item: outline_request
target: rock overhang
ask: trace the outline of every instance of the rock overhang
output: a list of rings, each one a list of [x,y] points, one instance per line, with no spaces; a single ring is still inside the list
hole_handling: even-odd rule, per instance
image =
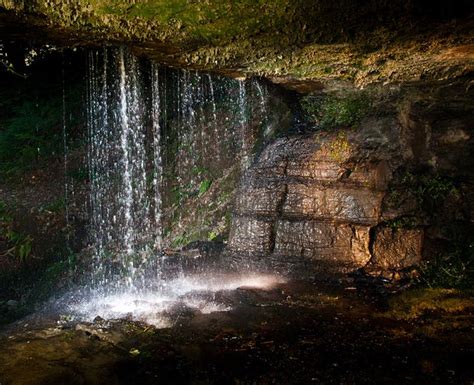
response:
[[[214,0],[203,2],[149,0],[145,2],[105,1],[36,0],[32,2],[0,0],[0,22],[4,33],[25,34],[29,41],[51,41],[61,46],[124,44],[131,46],[136,53],[167,65],[216,72],[235,77],[259,75],[303,93],[327,89],[354,86],[361,88],[375,83],[379,84],[435,80],[459,77],[472,72],[474,65],[474,21],[472,17],[473,6],[467,1],[450,2],[446,1],[427,2],[419,0],[405,1],[382,1],[360,4],[352,0],[322,1],[313,2],[281,0],[269,2],[242,0],[230,3]]]

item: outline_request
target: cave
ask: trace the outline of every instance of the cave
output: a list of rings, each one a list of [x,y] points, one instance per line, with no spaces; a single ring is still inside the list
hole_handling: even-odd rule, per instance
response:
[[[195,1],[0,0],[0,337],[0,384],[412,384],[471,384],[474,380],[474,205],[474,33],[474,10],[470,1],[384,0],[360,3],[353,0]]]

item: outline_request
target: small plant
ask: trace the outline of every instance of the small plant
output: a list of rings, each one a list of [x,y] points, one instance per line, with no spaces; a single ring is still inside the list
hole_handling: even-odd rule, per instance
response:
[[[172,197],[173,206],[178,207],[184,200],[188,198],[189,193],[187,192],[185,188],[180,185],[177,185],[173,187],[171,191]]]
[[[459,196],[459,191],[453,181],[449,178],[436,174],[428,173],[416,174],[409,171],[406,171],[402,176],[399,183],[400,190],[396,189],[390,191],[389,195],[391,202],[395,205],[399,204],[404,194],[408,194],[413,197],[421,208],[430,211],[449,196],[455,197]]]
[[[2,238],[6,241],[7,245],[7,249],[1,252],[0,256],[8,256],[17,257],[20,262],[24,263],[28,258],[31,254],[32,250],[32,243],[33,239],[28,235],[26,236],[18,233],[10,229],[0,234],[0,238]]]
[[[388,221],[385,225],[393,230],[404,229],[413,229],[418,228],[420,224],[418,219],[415,217],[400,217],[402,218],[398,218]]]
[[[429,173],[414,173],[410,171],[405,171],[398,179],[388,192],[388,202],[391,206],[398,207],[403,201],[409,197],[415,200],[420,209],[431,212],[438,205],[444,200],[449,197],[455,198],[459,196],[459,191],[452,179],[437,174]]]
[[[183,233],[175,238],[171,243],[171,247],[174,248],[178,248],[183,246],[190,242],[188,242],[188,237],[186,233]]]
[[[5,203],[0,201],[0,239],[5,245],[5,249],[0,251],[0,256],[16,257],[20,262],[24,263],[32,253],[32,246],[33,238],[28,235],[24,235],[19,233],[13,229],[13,219],[9,214]]]
[[[30,255],[32,250],[32,238],[29,236],[20,236],[20,237],[16,244],[16,248],[15,250],[20,262],[25,262]]]
[[[198,197],[200,197],[206,193],[209,189],[212,183],[212,181],[208,179],[204,179],[200,184],[199,188]]]
[[[420,266],[421,272],[420,282],[430,287],[458,288],[463,289],[471,289],[474,284],[474,242],[465,240],[463,243],[457,242],[446,253],[438,254],[434,258],[427,261]]]
[[[208,236],[208,240],[210,241],[214,241],[218,236],[217,232],[213,231],[211,231]]]
[[[204,175],[209,173],[209,170],[203,167],[201,167],[195,166],[192,170],[193,175],[199,176]]]
[[[451,180],[438,175],[431,176],[429,175],[423,175],[421,178],[420,189],[417,194],[421,197],[429,197],[432,201],[437,201],[445,199],[448,195],[459,196],[459,191]]]
[[[64,210],[66,205],[64,198],[60,198],[55,200],[47,204],[40,207],[40,211],[44,211],[52,213],[58,213]]]

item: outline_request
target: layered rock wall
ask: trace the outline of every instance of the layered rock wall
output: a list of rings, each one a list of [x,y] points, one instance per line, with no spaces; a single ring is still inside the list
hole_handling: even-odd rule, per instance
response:
[[[447,229],[453,224],[470,226],[471,221],[469,193],[473,178],[471,169],[467,170],[459,163],[468,160],[473,149],[472,120],[465,111],[470,109],[469,92],[459,84],[440,87],[429,96],[403,95],[395,104],[386,103],[384,115],[367,116],[354,128],[344,128],[278,139],[268,146],[245,176],[236,195],[235,214],[229,241],[229,248],[236,261],[263,266],[282,266],[286,268],[301,265],[333,271],[346,271],[363,267],[384,273],[401,271],[417,264],[441,251],[440,240],[447,240]]]
[[[345,164],[354,149],[343,131],[336,134],[316,138],[312,136],[292,139],[280,139],[265,149],[259,160],[247,174],[238,192],[235,207],[236,216],[228,247],[240,254],[269,255],[276,259],[295,263],[307,260],[316,261],[326,265],[365,266],[371,258],[369,229],[380,221],[382,202],[387,185],[389,171],[384,160],[364,162],[352,170]]]

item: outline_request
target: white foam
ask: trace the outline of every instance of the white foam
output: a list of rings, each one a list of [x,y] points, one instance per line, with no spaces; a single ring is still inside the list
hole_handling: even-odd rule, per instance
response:
[[[268,275],[252,274],[244,275],[202,275],[184,276],[168,281],[162,282],[158,289],[150,290],[124,290],[109,294],[105,294],[99,290],[85,297],[78,302],[67,306],[67,310],[79,320],[91,322],[98,316],[106,320],[117,319],[127,319],[144,322],[159,327],[169,327],[173,322],[168,312],[178,305],[206,314],[232,310],[229,306],[215,300],[211,294],[221,291],[228,291],[243,287],[262,289],[269,289],[284,281],[281,277]]]

